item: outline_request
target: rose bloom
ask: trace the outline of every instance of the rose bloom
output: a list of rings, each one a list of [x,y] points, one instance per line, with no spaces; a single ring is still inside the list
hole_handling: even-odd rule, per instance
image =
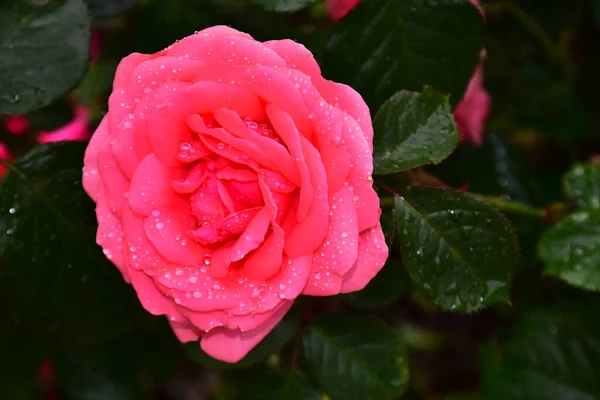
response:
[[[461,141],[469,141],[476,145],[481,145],[483,139],[484,125],[489,115],[491,107],[491,99],[483,85],[483,61],[486,55],[485,49],[481,50],[480,62],[469,82],[466,90],[461,100],[454,110],[454,114],[460,135]],[[327,12],[332,19],[338,21],[360,3],[360,0],[327,0],[326,3]],[[470,0],[471,3],[484,15],[479,0]]]
[[[372,186],[372,128],[369,111],[361,97],[348,86],[325,80],[309,50],[289,39],[260,43],[248,35],[220,25],[194,34],[153,55],[133,54],[125,58],[117,69],[108,112],[90,141],[84,159],[84,188],[97,204],[98,229],[97,241],[128,282],[132,283],[144,308],[155,315],[166,314],[176,335],[184,342],[201,339],[201,348],[211,356],[229,362],[238,361],[273,329],[300,294],[323,296],[360,290],[379,272],[389,254],[379,222],[379,200]]]

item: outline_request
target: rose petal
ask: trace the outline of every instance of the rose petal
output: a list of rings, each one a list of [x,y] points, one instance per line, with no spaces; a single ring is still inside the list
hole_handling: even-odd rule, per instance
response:
[[[260,135],[256,132],[247,128],[239,115],[234,111],[222,108],[215,111],[213,114],[220,125],[229,132],[237,136],[242,139],[254,144],[262,150],[281,174],[296,185],[300,185],[300,177],[298,169],[290,154],[285,147],[271,139]]]
[[[200,331],[188,322],[184,322],[174,321],[170,320],[169,322],[172,329],[179,340],[183,343],[194,341],[198,340],[200,336]]]
[[[287,113],[275,105],[268,104],[266,108],[267,115],[272,125],[287,146],[292,156],[296,161],[300,176],[300,192],[297,213],[297,220],[300,222],[306,218],[314,199],[315,193],[309,171],[303,151],[303,147],[300,139],[300,135],[296,129],[294,122]]]
[[[134,174],[130,185],[128,199],[132,210],[140,215],[147,216],[151,214],[152,210],[168,207],[180,201],[180,197],[175,193],[172,187],[173,175],[171,169],[160,163],[154,155],[150,154],[142,160]]]
[[[352,268],[343,278],[341,293],[346,293],[354,291],[362,290],[367,284],[383,267],[388,255],[388,249],[385,243],[385,239],[380,224],[362,233],[359,238],[358,256],[355,264]]]
[[[103,192],[109,207],[113,213],[119,214],[127,200],[123,194],[127,193],[129,186],[129,181],[122,173],[112,155],[112,148],[109,141],[104,141],[101,149],[98,155],[98,165],[103,166],[99,170],[101,181],[111,183],[106,185],[105,183]]]
[[[320,296],[338,294],[341,288],[342,282],[341,278],[355,263],[357,259],[359,241],[356,206],[353,200],[353,194],[347,188],[343,188],[331,198],[331,217],[329,221],[329,232],[322,246],[316,250],[313,259],[312,273],[302,294]]]
[[[206,249],[189,239],[189,233],[194,227],[194,222],[189,214],[187,213],[186,204],[182,202],[179,204],[174,204],[168,208],[156,209],[150,217],[146,218],[144,226],[147,237],[161,255],[169,262],[185,265],[196,265],[203,259]]]
[[[328,226],[323,222],[328,220],[329,206],[326,177],[324,168],[317,151],[306,139],[302,137],[302,148],[306,158],[306,164],[310,172],[311,181],[315,190],[313,200],[305,219],[297,224],[288,234],[286,238],[285,249],[286,253],[291,257],[295,257],[305,255],[315,250],[323,243],[328,231]]]
[[[82,179],[83,187],[86,192],[94,201],[98,201],[101,182],[98,170],[98,156],[101,149],[109,134],[108,122],[108,118],[104,117],[92,137],[86,149],[84,157],[83,180]]]
[[[281,307],[271,314],[268,320],[259,325],[255,329],[242,332],[239,329],[233,330],[225,328],[215,328],[203,336],[200,343],[203,350],[208,354],[217,359],[228,362],[236,362],[240,360],[268,334],[279,322],[292,305],[292,301],[284,301]]]
[[[131,283],[134,288],[143,307],[149,312],[154,315],[161,315],[165,314],[170,315],[178,315],[178,313],[173,302],[159,291],[154,282],[147,274],[141,271],[134,270],[130,270]]]

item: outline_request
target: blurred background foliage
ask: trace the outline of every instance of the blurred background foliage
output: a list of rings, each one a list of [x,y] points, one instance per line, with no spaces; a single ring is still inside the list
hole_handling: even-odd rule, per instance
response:
[[[484,0],[485,28],[475,23],[469,10],[445,14],[440,10],[457,0],[368,0],[338,24],[330,19],[321,0],[88,0],[85,4],[75,0],[9,1],[0,6],[0,108],[5,114],[25,115],[30,125],[17,137],[0,124],[0,141],[7,145],[15,161],[0,185],[0,389],[5,399],[163,399],[167,400],[224,399],[600,399],[600,213],[600,78],[600,0]],[[267,338],[240,363],[232,365],[215,361],[202,352],[197,343],[179,344],[164,319],[145,314],[131,290],[94,244],[95,224],[92,204],[80,188],[83,142],[37,147],[39,132],[51,131],[73,120],[75,104],[87,108],[92,129],[105,113],[118,60],[132,52],[154,53],[183,37],[210,26],[224,24],[249,33],[257,40],[291,38],[311,49],[327,77],[343,80],[356,79],[353,61],[342,63],[338,56],[355,50],[357,58],[369,49],[336,47],[332,37],[352,38],[377,10],[397,4],[413,5],[419,21],[434,21],[442,39],[450,28],[447,42],[428,42],[421,31],[401,30],[407,39],[424,40],[424,48],[446,51],[438,60],[438,77],[427,71],[383,85],[382,92],[369,91],[370,81],[360,82],[373,112],[398,89],[419,90],[426,84],[451,95],[450,104],[456,104],[476,63],[481,44],[487,49],[484,85],[492,97],[492,110],[481,147],[464,141],[444,162],[378,180],[398,192],[408,184],[430,186],[432,181],[475,193],[505,214],[519,239],[520,258],[508,243],[496,268],[508,276],[501,301],[485,301],[486,308],[449,305],[440,294],[422,290],[431,280],[445,286],[443,272],[415,269],[409,256],[420,243],[397,226],[411,217],[399,199],[381,217],[393,252],[386,266],[364,291],[331,298],[303,298]],[[13,25],[38,18],[26,7],[35,7],[52,29],[35,37],[25,29],[21,40],[84,40],[85,46],[75,55],[57,51],[16,57],[11,52]],[[45,79],[30,105],[23,84],[8,82],[22,62],[39,63],[48,58],[48,67],[37,72]],[[88,65],[89,37],[99,39],[99,52]],[[428,193],[411,190],[402,199],[416,203]],[[467,290],[469,283],[457,275],[454,284]],[[56,77],[69,72],[74,81],[61,83]],[[403,60],[400,45],[386,50]],[[372,29],[398,29],[384,23]],[[432,205],[424,201],[422,210],[431,210]],[[498,233],[506,226],[498,219]],[[461,24],[443,19],[460,18]],[[461,48],[451,38],[461,38]]]

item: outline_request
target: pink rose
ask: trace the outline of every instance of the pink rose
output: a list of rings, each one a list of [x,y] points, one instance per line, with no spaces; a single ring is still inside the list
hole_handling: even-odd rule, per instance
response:
[[[482,49],[480,63],[476,69],[461,100],[454,110],[454,114],[458,127],[461,140],[467,140],[479,146],[482,142],[483,138],[484,125],[489,115],[491,104],[491,98],[483,86],[483,68],[482,64],[485,57],[485,50]],[[335,20],[339,20],[359,4],[360,0],[327,0],[326,4],[328,14]],[[471,3],[484,15],[479,0],[470,0]]]
[[[97,242],[137,292],[143,306],[154,315],[166,314],[180,341],[201,340],[201,347],[211,356],[231,363],[240,360],[274,328],[299,294],[324,296],[360,290],[380,271],[388,255],[379,221],[379,200],[372,186],[372,127],[368,109],[361,97],[350,87],[323,79],[312,55],[304,46],[287,39],[260,43],[248,35],[224,26],[216,26],[187,37],[155,55],[133,53],[121,62],[116,73],[108,113],[92,137],[84,159],[84,187],[97,204],[98,229]]]
[[[47,143],[63,141],[83,141],[88,140],[90,136],[90,132],[88,118],[88,112],[86,108],[82,106],[77,106],[74,111],[74,119],[70,122],[62,127],[53,131],[39,133],[38,137],[39,143]]]

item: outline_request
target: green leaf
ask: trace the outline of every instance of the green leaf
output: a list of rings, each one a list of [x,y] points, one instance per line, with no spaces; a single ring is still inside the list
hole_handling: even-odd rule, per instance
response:
[[[589,164],[577,164],[563,177],[563,187],[565,192],[570,199],[577,201],[579,207],[586,208],[592,208],[596,209],[600,208],[600,167]]]
[[[300,10],[314,4],[317,0],[252,0],[253,3],[259,4],[263,6],[266,10],[280,12],[292,12]]]
[[[369,310],[373,310],[388,307],[394,303],[410,289],[411,283],[410,279],[404,270],[401,261],[389,257],[384,267],[371,281],[363,290],[342,295],[340,297],[343,302],[358,309]]]
[[[271,355],[278,352],[285,344],[292,340],[299,328],[300,319],[302,307],[295,304],[292,308],[268,335],[241,360],[234,364],[222,362],[213,358],[204,352],[197,341],[186,343],[182,345],[183,350],[187,357],[197,363],[211,369],[221,370],[225,370],[247,368],[264,360]]]
[[[117,268],[109,262],[95,243],[97,224],[93,203],[81,188],[82,161],[86,143],[74,142],[61,143],[39,146],[14,163],[0,182],[0,256],[2,263],[0,270],[0,302],[16,321],[9,325],[18,325],[19,329],[36,332],[50,332],[60,340],[71,344],[99,342],[131,330],[146,318],[153,320],[141,307],[133,289],[125,283]],[[0,312],[0,326],[7,316]]]
[[[86,0],[88,3],[91,16],[96,20],[104,19],[114,17],[120,15],[137,2],[137,0]]]
[[[28,2],[17,0],[10,0],[0,5],[0,112],[12,114],[22,114],[47,105],[54,99],[69,90],[83,74],[87,66],[89,56],[90,24],[86,6],[82,0],[70,0],[43,2]]]
[[[374,399],[381,400],[398,398],[407,388],[409,371],[405,347],[397,333],[384,323],[370,317],[340,313],[320,315],[311,321],[303,336],[303,351],[311,374],[333,399]]]
[[[512,273],[519,259],[518,244],[510,224],[504,216],[489,206],[476,200],[470,195],[455,190],[418,187],[405,190],[402,195],[395,198],[395,207],[403,262],[415,285],[430,297],[435,304],[446,310],[471,312],[494,303],[507,301],[509,297],[509,286]]]
[[[526,313],[505,339],[491,341],[483,347],[483,384],[484,398],[488,400],[519,400],[594,399],[600,398],[600,342],[600,328],[597,317],[598,303],[590,304],[578,302]]]
[[[392,247],[394,241],[396,229],[395,224],[395,220],[394,209],[389,212],[384,212],[381,214],[380,221],[386,242],[388,247]]]
[[[291,370],[289,371],[271,371],[258,374],[253,374],[239,385],[238,392],[242,395],[237,398],[243,398],[249,400],[271,400],[275,399],[296,400],[324,400],[318,389],[314,387],[307,377],[297,370]]]
[[[458,103],[479,60],[479,53],[482,46],[483,25],[481,16],[468,0],[370,0],[362,2],[339,23],[328,43],[324,59],[324,73],[327,78],[349,84],[363,96],[372,110],[377,110],[386,99],[400,89],[419,91],[427,84],[451,96],[452,104]]]
[[[414,168],[421,165],[440,162],[451,153],[458,143],[458,131],[448,101],[448,97],[440,94],[427,87],[421,92],[400,91],[390,98],[381,106],[374,119],[374,173],[379,174],[388,174]]]
[[[585,210],[571,214],[543,234],[539,244],[539,255],[545,264],[544,272],[562,279],[573,285],[592,290],[600,290],[600,210]]]

